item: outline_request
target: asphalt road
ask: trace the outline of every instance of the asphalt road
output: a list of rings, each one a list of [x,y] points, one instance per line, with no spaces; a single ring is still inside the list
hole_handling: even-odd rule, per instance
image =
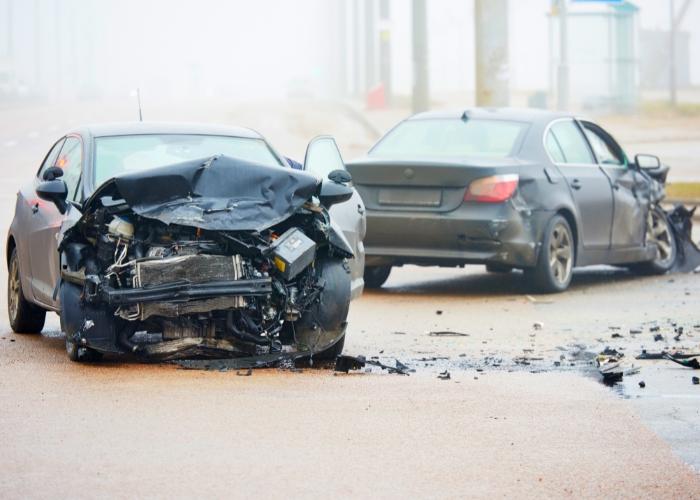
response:
[[[189,371],[170,365],[146,365],[112,358],[99,365],[78,365],[67,361],[56,317],[52,314],[42,335],[14,335],[6,324],[6,269],[2,267],[0,317],[0,489],[3,497],[266,496],[448,497],[527,496],[700,497],[700,386],[691,385],[692,371],[666,362],[633,360],[638,351],[681,347],[700,350],[699,276],[694,274],[641,278],[605,267],[577,272],[570,292],[554,296],[529,296],[520,274],[487,275],[481,267],[450,269],[408,267],[395,270],[383,290],[369,291],[352,305],[346,353],[373,356],[390,365],[397,359],[416,370],[409,376],[389,375],[377,369],[338,376],[328,369],[260,370],[243,377],[235,371]],[[0,157],[4,167],[0,189],[0,229],[4,234],[10,221],[17,185],[31,175],[58,132],[70,122],[129,118],[124,110],[81,105],[76,109],[41,108],[6,110],[0,120]],[[180,111],[187,119],[250,122],[284,151],[303,152],[301,133],[342,132],[346,149],[360,149],[369,140],[361,129],[326,111],[315,116],[289,109],[270,119],[270,132],[254,108],[201,107]],[[640,369],[613,389],[601,385],[590,358],[607,346],[623,351],[628,364]],[[305,126],[290,132],[302,113]],[[436,378],[444,370],[451,374],[449,381]],[[678,340],[673,339],[678,326],[685,328]],[[430,335],[444,330],[462,335]],[[175,110],[154,117],[173,118]]]

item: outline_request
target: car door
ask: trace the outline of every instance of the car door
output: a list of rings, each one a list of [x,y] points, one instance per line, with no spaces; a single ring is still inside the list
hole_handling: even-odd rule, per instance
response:
[[[57,234],[64,218],[53,203],[37,199],[32,211],[31,223],[32,229],[28,235],[29,249],[32,271],[32,287],[35,298],[46,305],[54,305],[54,290],[60,273],[57,246]],[[64,172],[62,177],[68,188],[68,200],[75,200],[82,170],[82,140],[76,136],[68,136],[62,146],[53,166],[60,167]],[[44,179],[38,178],[37,184]]]
[[[17,236],[21,257],[21,264],[26,261],[28,265],[23,267],[24,278],[31,288],[32,294],[36,300],[48,305],[50,304],[46,295],[42,293],[42,280],[45,280],[48,254],[38,251],[37,247],[40,234],[52,218],[57,218],[60,225],[61,215],[53,204],[39,198],[36,192],[36,187],[44,180],[43,176],[47,169],[55,165],[66,138],[62,138],[52,146],[47,154],[36,176],[31,184],[20,190],[20,198],[24,198],[17,205],[18,230],[21,231]]]
[[[578,211],[579,225],[578,229],[579,239],[583,247],[589,249],[609,249],[612,226],[613,206],[612,188],[607,176],[598,165],[579,125],[571,118],[556,120],[550,126],[545,136],[545,146],[552,161],[566,179]]]
[[[355,258],[350,261],[352,280],[352,299],[358,297],[362,292],[364,285],[363,275],[364,271],[364,250],[363,241],[366,230],[366,220],[364,203],[354,188],[351,200],[332,206],[329,211],[333,222],[341,229],[353,250]],[[345,169],[345,165],[334,139],[328,136],[320,136],[313,139],[308,145],[304,162],[304,169],[323,180],[327,180],[329,173],[337,169]]]
[[[586,137],[593,150],[600,168],[607,174],[613,191],[613,219],[611,239],[611,247],[616,248],[639,247],[644,244],[644,240],[647,214],[650,206],[649,197],[645,194],[649,191],[645,189],[646,180],[638,171],[630,167],[624,152],[617,142],[603,129],[592,122],[581,121]]]

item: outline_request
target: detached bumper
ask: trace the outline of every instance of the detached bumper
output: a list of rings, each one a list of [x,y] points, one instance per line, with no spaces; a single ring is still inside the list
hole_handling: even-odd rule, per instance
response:
[[[450,213],[393,211],[367,211],[367,234],[365,238],[366,265],[398,265],[403,264],[448,265],[495,263],[517,267],[535,266],[545,225],[552,213],[544,211],[516,210],[511,203],[492,204],[466,203]]]

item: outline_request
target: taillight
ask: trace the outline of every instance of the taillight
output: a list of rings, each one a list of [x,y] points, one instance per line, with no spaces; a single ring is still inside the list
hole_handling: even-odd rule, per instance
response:
[[[464,197],[464,201],[471,201],[493,203],[503,202],[511,197],[514,193],[518,185],[519,176],[516,174],[508,174],[504,175],[500,175],[483,178],[471,182]]]

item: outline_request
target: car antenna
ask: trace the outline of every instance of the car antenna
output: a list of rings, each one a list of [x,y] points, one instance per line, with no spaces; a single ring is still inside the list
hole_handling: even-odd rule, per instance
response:
[[[141,103],[140,94],[140,88],[137,87],[136,91],[137,101],[138,103],[139,119],[140,122],[143,122],[142,113]]]

